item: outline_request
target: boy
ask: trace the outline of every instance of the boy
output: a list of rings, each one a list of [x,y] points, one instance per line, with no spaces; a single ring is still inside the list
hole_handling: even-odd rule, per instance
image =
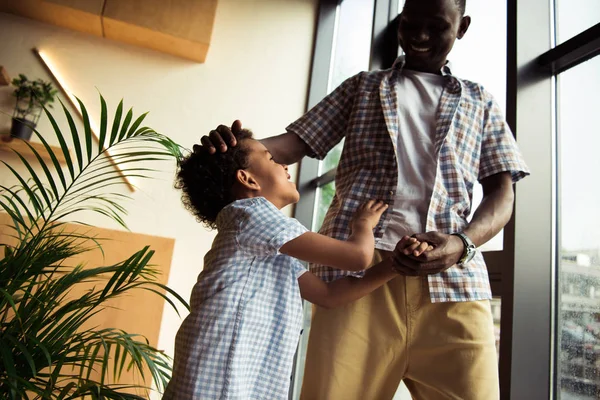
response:
[[[494,237],[510,219],[514,197],[512,184],[529,173],[508,127],[493,97],[478,84],[453,76],[446,59],[456,39],[461,39],[467,32],[471,19],[464,15],[465,0],[407,0],[399,20],[398,39],[405,53],[389,70],[360,73],[347,80],[306,114],[287,128],[287,133],[262,141],[278,160],[290,164],[307,155],[322,158],[345,136],[344,150],[336,173],[336,194],[320,232],[342,240],[348,235],[350,218],[358,203],[375,196],[390,204],[375,230],[376,254],[374,261],[389,256],[399,238],[409,235],[433,245],[434,249],[417,256],[396,247],[394,256],[402,275],[367,296],[341,309],[331,310],[315,307],[310,332],[302,395],[305,400],[370,399],[391,399],[402,379],[415,399],[495,399],[499,397],[497,358],[489,300],[491,295],[486,267],[482,255],[476,248]],[[229,128],[221,126],[201,141],[212,153],[214,145],[226,149],[225,142],[234,145]],[[314,264],[310,269],[327,282],[355,273],[338,271],[322,264]],[[483,185],[484,199],[467,222],[472,210],[472,190],[477,180]],[[232,127],[235,132],[241,125],[237,120]]]
[[[175,186],[183,191],[183,202],[199,221],[218,231],[211,250],[206,254],[204,268],[192,293],[190,314],[183,323],[176,337],[173,376],[165,392],[164,399],[190,400],[223,399],[287,399],[293,358],[301,328],[302,312],[301,297],[326,308],[336,307],[361,297],[398,275],[389,259],[371,268],[363,279],[349,277],[327,284],[306,270],[294,257],[307,261],[326,264],[345,269],[362,270],[372,261],[374,244],[373,229],[387,206],[383,202],[368,201],[358,209],[351,223],[353,231],[345,242],[307,231],[299,222],[284,215],[279,209],[298,201],[299,195],[285,165],[277,164],[263,145],[252,138],[250,131],[243,130],[237,135],[238,145],[225,153],[214,156],[201,152],[192,154],[180,161]],[[402,242],[406,249],[419,253],[428,246],[406,236]]]

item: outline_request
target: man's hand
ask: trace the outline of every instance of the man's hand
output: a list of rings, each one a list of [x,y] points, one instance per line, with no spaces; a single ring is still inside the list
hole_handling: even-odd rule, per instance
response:
[[[222,152],[226,152],[229,146],[234,147],[238,144],[234,135],[238,134],[242,129],[242,124],[240,120],[235,120],[230,128],[224,125],[220,125],[214,130],[210,131],[209,135],[201,137],[201,145],[194,144],[193,151],[196,153],[207,150],[211,154],[216,154],[217,148]]]
[[[407,253],[405,248],[401,246],[402,240],[399,242],[394,251],[394,258],[397,269],[401,274],[412,276],[423,276],[438,273],[444,271],[457,263],[464,252],[464,245],[461,240],[457,236],[440,233],[436,231],[412,235],[418,242],[425,243],[429,243],[433,248],[432,250],[423,252],[416,257],[413,251]]]
[[[357,224],[366,224],[371,230],[374,229],[379,221],[382,214],[388,207],[388,205],[380,201],[373,200],[369,200],[358,208],[355,213],[353,217],[351,223],[352,229],[354,232]]]

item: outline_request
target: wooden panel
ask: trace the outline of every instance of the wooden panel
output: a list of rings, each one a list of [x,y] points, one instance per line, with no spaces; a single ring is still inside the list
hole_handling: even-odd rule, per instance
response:
[[[161,51],[200,62],[205,60],[212,33],[217,4],[217,0],[106,0],[105,9],[103,15],[105,37]]]
[[[0,86],[6,86],[10,84],[11,80],[6,69],[2,66],[0,66]]]
[[[208,51],[209,45],[205,43],[201,43],[183,39],[130,24],[120,21],[107,18],[103,19],[106,38],[112,39],[138,46],[147,48],[198,62],[204,62]]]
[[[97,249],[85,253],[69,260],[68,265],[83,263],[90,268],[117,263],[126,259],[148,244],[156,252],[151,260],[152,266],[162,272],[157,281],[166,285],[168,278],[174,246],[174,239],[100,228],[83,226],[76,224],[67,224],[66,231],[77,231],[100,238],[104,251],[104,255]],[[106,308],[94,317],[84,328],[91,328],[95,326],[99,329],[108,328],[115,328],[122,329],[129,333],[143,334],[152,346],[157,346],[164,304],[164,300],[155,294],[144,290],[131,291],[129,295],[111,300]],[[6,213],[0,213],[0,242],[14,243],[14,239],[5,235],[14,232],[4,225],[13,223]],[[81,296],[84,292],[94,286],[99,287],[103,282],[96,281],[85,285],[80,285],[70,294],[69,298]],[[130,372],[124,371],[119,382],[124,384],[131,383],[141,384],[140,377]],[[149,372],[145,371],[145,376],[150,377]]]
[[[106,0],[40,0],[46,3],[52,3],[58,5],[85,12],[96,15],[101,15]]]
[[[0,151],[14,154],[13,150],[17,151],[29,161],[33,160],[38,161],[34,154],[24,141],[19,139],[14,139],[8,142],[0,141]],[[29,143],[38,153],[42,159],[52,162],[52,160],[46,149],[42,143],[29,141]],[[65,164],[65,158],[60,147],[50,146],[59,162]]]
[[[105,0],[0,0],[0,11],[11,13],[30,18],[55,25],[98,36],[102,36],[102,29],[101,16]]]
[[[106,0],[105,9],[103,15],[104,17],[149,29],[179,38],[202,43],[209,43],[212,34],[213,22],[216,10],[217,0]]]

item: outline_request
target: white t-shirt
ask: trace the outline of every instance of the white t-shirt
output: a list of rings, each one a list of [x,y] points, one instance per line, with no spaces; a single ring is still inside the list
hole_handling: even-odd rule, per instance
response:
[[[436,130],[436,116],[445,80],[445,76],[403,69],[395,89],[397,94],[399,135],[397,142],[396,156],[398,163],[398,184],[392,209],[392,216],[386,231],[375,247],[384,250],[393,250],[402,236],[425,231],[427,213],[435,181],[437,162],[434,145]]]

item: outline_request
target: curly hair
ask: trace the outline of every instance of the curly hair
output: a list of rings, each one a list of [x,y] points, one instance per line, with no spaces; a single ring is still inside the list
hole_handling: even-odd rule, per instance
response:
[[[241,141],[253,138],[250,130],[244,129],[235,135],[238,144],[234,147],[229,147],[227,151],[223,153],[210,154],[203,147],[195,146],[198,150],[189,154],[178,161],[175,183],[175,188],[182,190],[182,200],[184,207],[194,215],[197,221],[203,224],[210,229],[216,229],[216,219],[219,212],[226,206],[235,200],[233,190],[237,171],[248,167],[249,150]]]

